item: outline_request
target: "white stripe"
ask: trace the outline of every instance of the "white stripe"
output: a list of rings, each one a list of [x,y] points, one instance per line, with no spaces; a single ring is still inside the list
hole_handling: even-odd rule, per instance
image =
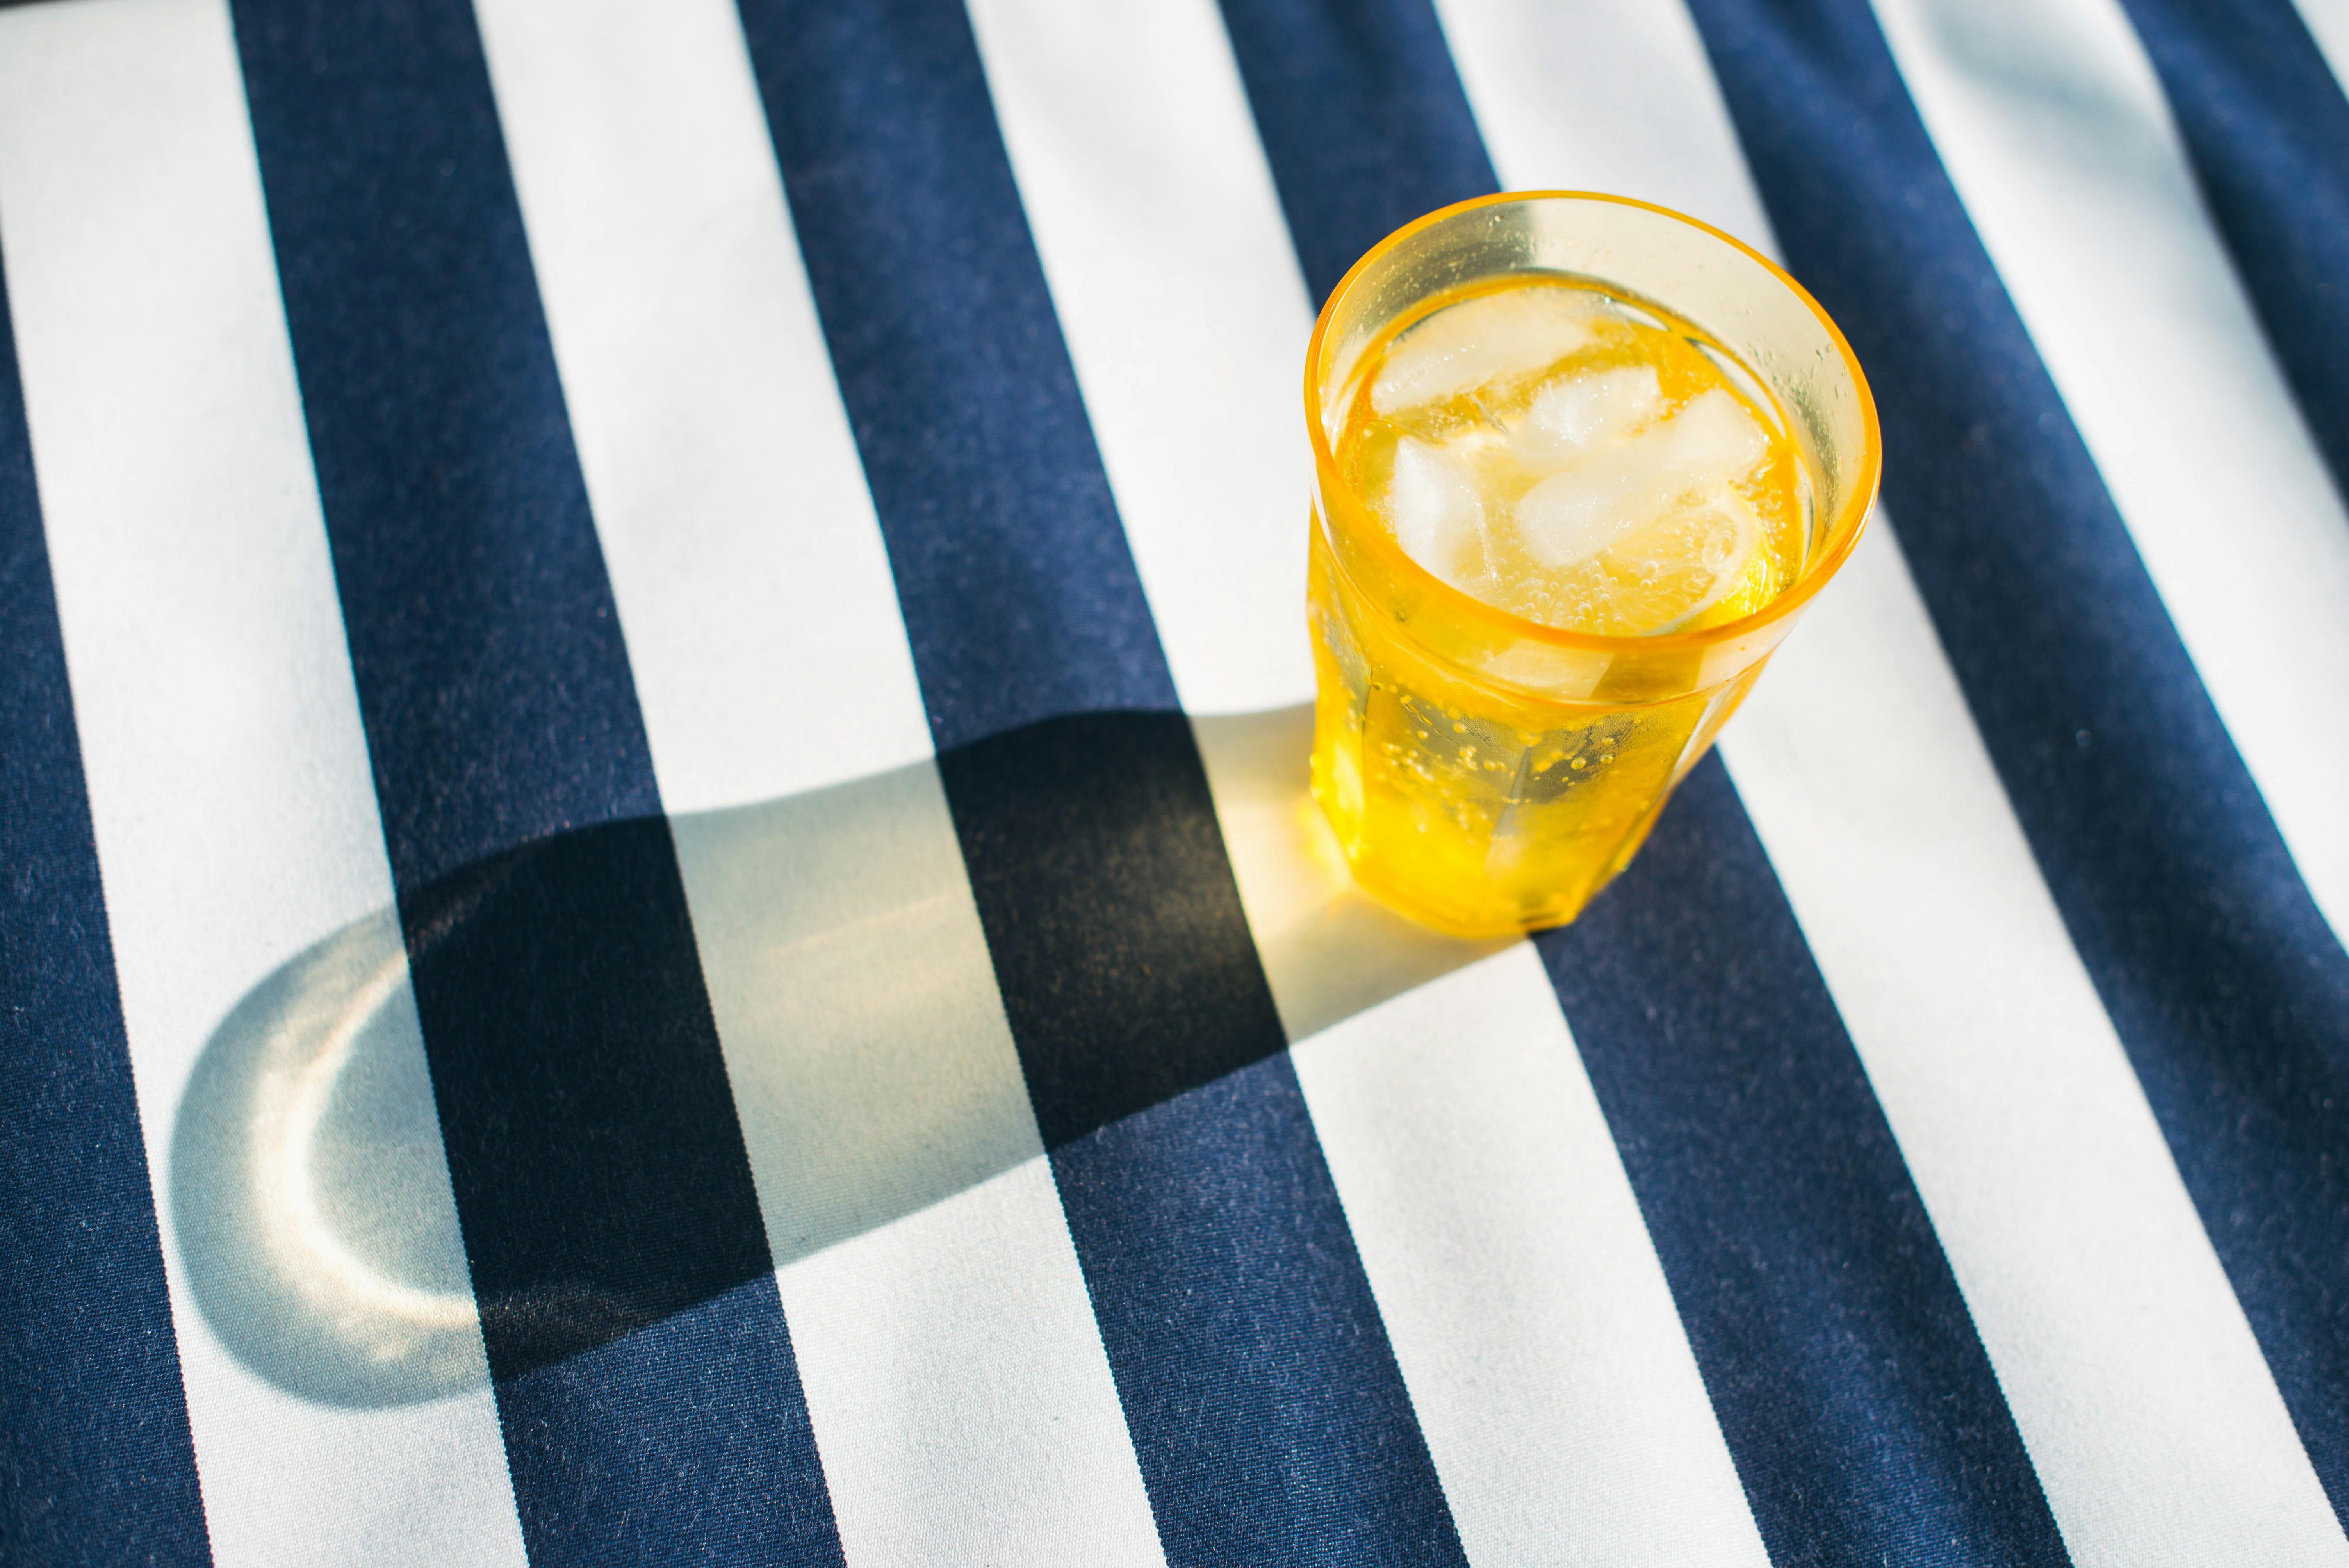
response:
[[[1161,1564],[1155,1529],[1084,1284],[1037,1132],[936,769],[926,763],[811,795],[674,822],[712,1004],[780,1271],[782,1297],[837,1519],[850,1563]]]
[[[2125,16],[2113,0],[1899,0],[1878,7],[1885,32],[1944,163],[2124,517],[2172,618],[2314,897],[2337,932],[2349,938],[2349,815],[2340,810],[2341,779],[2349,774],[2349,729],[2313,717],[2340,708],[2349,676],[2349,520],[2202,207],[2152,69]]]
[[[1323,1029],[1295,1055],[1318,1130],[1464,1547],[1478,1564],[1575,1561],[1666,1563],[1766,1562],[1629,1184],[1537,957],[1523,943],[1500,951],[1436,939],[1354,893],[1304,787],[1309,710],[1310,680],[1302,634],[1304,290],[1225,34],[1208,0],[1101,5],[1065,0],[978,0],[971,6],[991,88],[1079,379],[1186,710],[1271,708],[1195,722],[1245,905],[1291,1039]]]
[[[1301,435],[1301,361],[1314,317],[1237,70],[1212,8],[1199,4],[1085,5],[1064,0],[973,0],[968,7],[1008,145],[1094,433],[1183,702],[1193,715],[1260,710],[1309,698],[1313,676],[1303,614],[1309,469]],[[1167,629],[1213,627],[1215,635],[1186,635]]]
[[[2337,82],[2349,92],[2349,0],[2296,0],[2298,10]]]
[[[1764,1564],[1768,1562],[1604,1119],[1535,949],[1525,942],[1333,1027],[1297,1047],[1294,1058],[1385,1323],[1473,1563]]]
[[[887,561],[810,296],[737,16],[726,0],[482,0],[477,7],[567,400],[642,703],[833,1508],[850,1562],[1159,1563],[1154,1528],[1082,1279],[1036,1130],[941,788]]]
[[[732,9],[703,2],[663,8],[613,0],[559,5],[523,0],[485,0],[477,6],[579,453],[623,624],[665,805],[673,815],[797,793],[928,758],[931,743],[880,533],[812,304]]]
[[[189,1408],[214,1560],[223,1565],[384,1563],[521,1564],[524,1556],[391,901],[391,884],[306,443],[228,13],[221,0],[86,0],[0,13],[0,201],[23,377]],[[254,985],[323,939],[272,1006],[222,1021]],[[234,1222],[221,1230],[181,1228],[191,1192],[221,1201]],[[232,1354],[222,1337],[274,1346],[276,1384]],[[371,1104],[373,1125],[354,1125],[334,1101],[353,1094]],[[365,1003],[337,1028],[317,1011],[351,995]],[[354,1235],[334,1215],[367,1215]]]
[[[1916,1179],[2069,1546],[2082,1564],[2340,1563],[2344,1542],[2126,1058],[2037,872],[1884,519],[1839,579],[1824,593],[1725,734],[1721,746]],[[1498,165],[1513,182],[1576,184],[1596,169],[1639,194],[1640,157],[1657,120],[1708,125],[1710,147],[1680,150],[1655,173],[1692,207],[1758,239],[1767,234],[1692,26],[1655,27],[1648,49],[1574,68],[1578,41],[1602,8],[1445,0],[1445,26]],[[1545,77],[1518,67],[1528,57],[1551,63]]]
[[[1520,0],[1435,0],[1439,16],[1485,144],[1506,188],[1588,189],[1657,202],[1713,224],[1767,252],[1773,248],[1766,216],[1735,152],[1734,133],[1694,25],[1682,5],[1610,5],[1576,0],[1547,8]]]

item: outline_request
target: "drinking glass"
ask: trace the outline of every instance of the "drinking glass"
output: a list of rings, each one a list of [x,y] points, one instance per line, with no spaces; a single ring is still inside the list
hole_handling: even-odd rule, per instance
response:
[[[1388,236],[1350,270],[1324,305],[1309,346],[1304,394],[1314,463],[1309,598],[1318,681],[1312,786],[1362,887],[1428,924],[1464,936],[1492,936],[1567,923],[1633,857],[1677,783],[1702,756],[1815,594],[1850,556],[1876,496],[1881,438],[1867,382],[1843,335],[1806,292],[1754,250],[1693,219],[1640,201],[1585,192],[1535,192],[1479,198],[1436,211]],[[1357,371],[1393,325],[1465,285],[1515,273],[1595,284],[1701,328],[1775,398],[1809,480],[1802,570],[1779,595],[1745,617],[1702,629],[1643,636],[1601,636],[1535,623],[1475,599],[1419,566],[1342,473],[1335,454]]]

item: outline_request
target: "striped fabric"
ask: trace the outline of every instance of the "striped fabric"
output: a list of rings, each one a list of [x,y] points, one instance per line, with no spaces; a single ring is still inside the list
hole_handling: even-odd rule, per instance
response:
[[[2349,7],[2324,0],[40,0],[0,20],[0,1561],[30,1564],[1630,1564],[2349,1565]],[[1368,244],[1431,207],[1506,187],[1615,190],[1690,211],[1779,255],[1846,329],[1878,392],[1887,453],[1879,518],[1628,873],[1573,926],[1511,944],[1444,941],[1354,892],[1308,798],[1301,354],[1317,304]]]

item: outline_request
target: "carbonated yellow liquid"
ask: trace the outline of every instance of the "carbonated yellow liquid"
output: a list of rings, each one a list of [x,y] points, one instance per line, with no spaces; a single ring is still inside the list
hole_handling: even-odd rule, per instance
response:
[[[1397,324],[1361,359],[1333,446],[1342,480],[1415,562],[1473,597],[1533,622],[1614,638],[1639,638],[1722,624],[1764,607],[1800,574],[1810,537],[1810,485],[1780,410],[1753,375],[1699,330],[1650,305],[1570,279],[1520,275],[1439,296]],[[1760,669],[1702,690],[1701,651],[1589,655],[1582,690],[1511,693],[1425,655],[1399,615],[1371,603],[1346,579],[1318,520],[1312,532],[1309,593],[1319,687],[1312,784],[1362,884],[1434,925],[1464,934],[1498,934],[1568,920],[1631,857],[1681,775],[1703,751]]]

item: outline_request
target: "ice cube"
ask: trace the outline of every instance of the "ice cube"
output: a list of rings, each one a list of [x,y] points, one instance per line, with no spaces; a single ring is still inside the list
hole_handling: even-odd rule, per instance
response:
[[[1768,433],[1744,404],[1726,390],[1713,388],[1692,398],[1669,422],[1674,433],[1673,463],[1689,472],[1731,480],[1745,478],[1768,451]]]
[[[1527,547],[1552,567],[1568,568],[1592,558],[1657,515],[1676,498],[1676,488],[1669,482],[1660,438],[1645,436],[1603,448],[1534,485],[1517,502],[1516,516]]]
[[[1535,375],[1592,340],[1591,319],[1604,309],[1599,296],[1578,290],[1544,287],[1513,289],[1476,298],[1438,313],[1402,335],[1392,349],[1371,388],[1372,409],[1382,417],[1454,398],[1497,382]]]
[[[1463,589],[1487,573],[1483,507],[1473,476],[1438,448],[1408,437],[1396,444],[1392,479],[1381,509],[1402,547],[1413,561],[1445,582]]]
[[[1567,465],[1588,449],[1627,435],[1654,418],[1664,404],[1658,373],[1652,366],[1628,366],[1580,376],[1563,376],[1546,384],[1534,396],[1523,424],[1512,435],[1512,447],[1520,462],[1536,472],[1548,472]]]
[[[1630,438],[1591,449],[1524,493],[1515,513],[1527,547],[1553,567],[1568,568],[1592,558],[1692,496],[1716,490],[1748,475],[1767,451],[1767,437],[1745,408],[1725,391],[1711,389],[1692,398],[1668,418],[1651,424]]]

